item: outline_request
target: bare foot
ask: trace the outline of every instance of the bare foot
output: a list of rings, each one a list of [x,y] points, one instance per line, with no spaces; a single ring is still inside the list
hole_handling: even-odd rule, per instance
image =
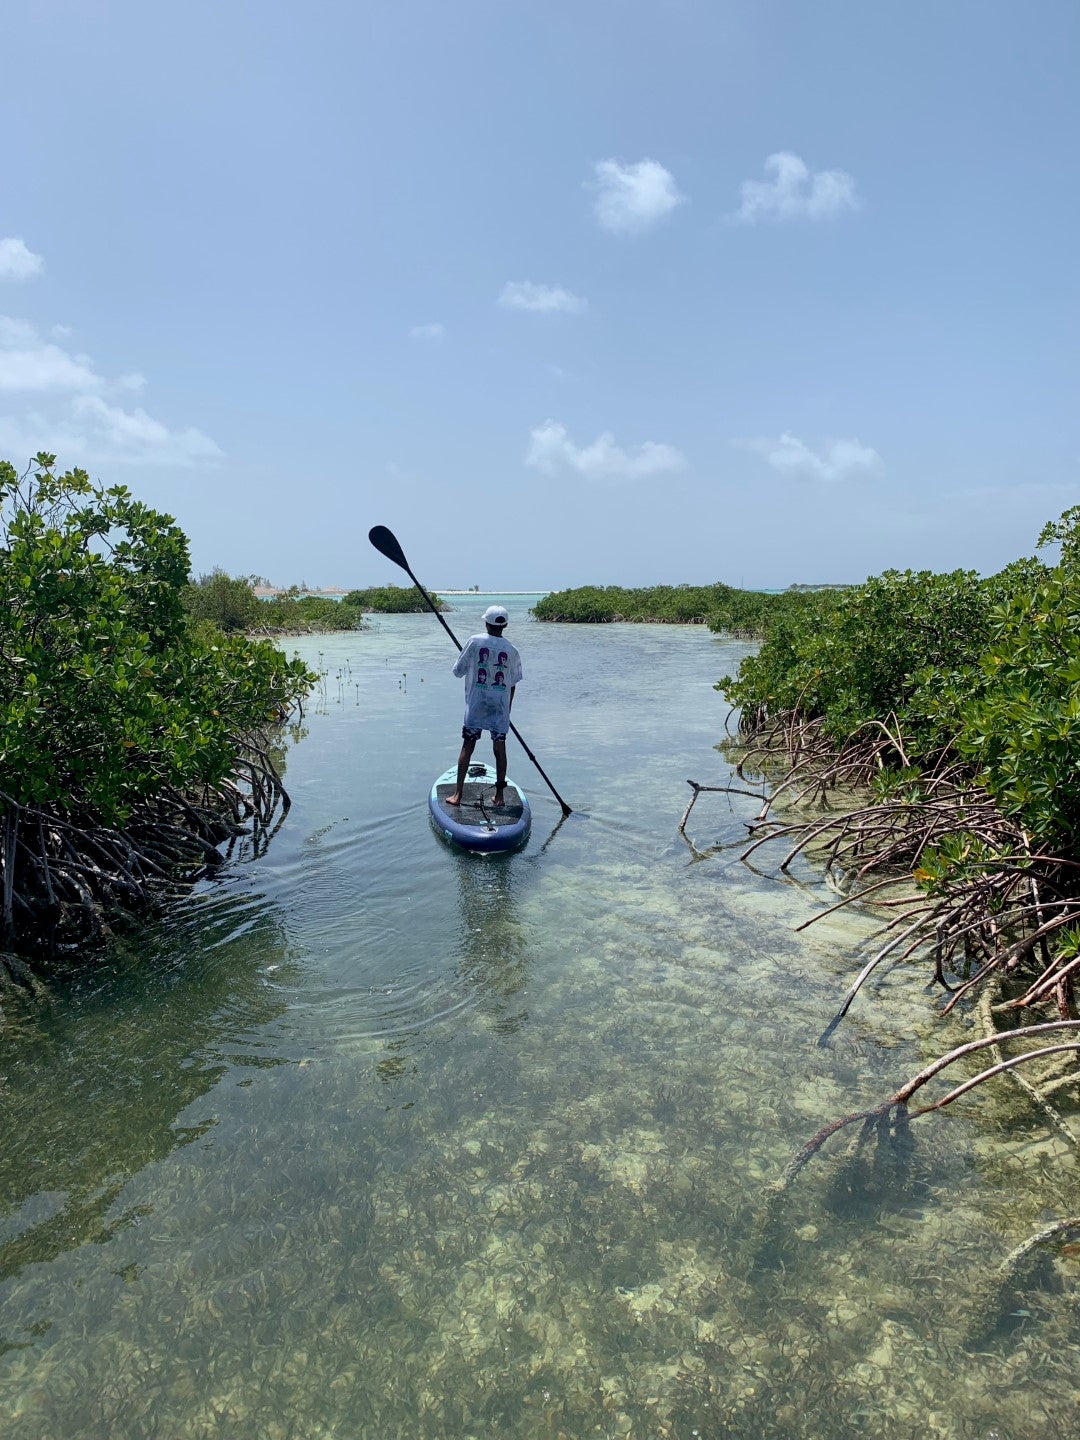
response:
[[[496,808],[505,806],[505,796],[503,790],[496,790],[493,795],[492,803]]]
[[[456,793],[446,797],[444,803],[449,805],[458,806],[461,802],[461,796],[460,791]]]

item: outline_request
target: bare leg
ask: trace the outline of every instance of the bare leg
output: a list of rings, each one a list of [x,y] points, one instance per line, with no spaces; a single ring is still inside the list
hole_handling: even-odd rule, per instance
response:
[[[493,801],[494,805],[502,805],[505,799],[504,790],[506,780],[507,762],[505,738],[500,739],[493,739],[493,748],[495,760],[496,775],[495,790]]]
[[[459,805],[461,802],[467,768],[471,759],[476,743],[476,739],[464,738],[458,761],[456,790],[453,794],[447,797],[444,803],[451,805]]]

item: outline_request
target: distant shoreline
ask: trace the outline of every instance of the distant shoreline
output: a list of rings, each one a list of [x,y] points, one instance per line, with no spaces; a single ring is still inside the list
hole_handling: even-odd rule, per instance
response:
[[[454,595],[459,596],[472,596],[479,598],[489,595],[512,596],[545,595],[553,592],[549,590],[529,590],[521,591],[505,590],[483,591],[451,589],[435,586],[432,593],[442,596]]]

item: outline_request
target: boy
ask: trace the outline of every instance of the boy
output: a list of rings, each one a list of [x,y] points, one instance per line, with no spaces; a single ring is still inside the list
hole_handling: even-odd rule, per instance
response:
[[[472,636],[464,646],[453,669],[454,675],[465,679],[465,715],[462,733],[462,746],[458,761],[456,791],[444,801],[449,805],[460,805],[467,769],[476,743],[485,729],[491,732],[496,770],[496,781],[493,804],[500,807],[505,801],[504,791],[507,766],[505,742],[515,690],[522,677],[521,656],[514,645],[503,638],[503,631],[508,623],[508,612],[501,605],[491,605],[484,613],[485,633]]]

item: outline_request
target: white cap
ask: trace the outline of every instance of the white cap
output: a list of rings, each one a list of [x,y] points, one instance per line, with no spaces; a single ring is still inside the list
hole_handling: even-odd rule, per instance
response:
[[[504,606],[492,605],[487,608],[482,617],[484,622],[493,626],[504,627],[508,624],[508,614]]]

